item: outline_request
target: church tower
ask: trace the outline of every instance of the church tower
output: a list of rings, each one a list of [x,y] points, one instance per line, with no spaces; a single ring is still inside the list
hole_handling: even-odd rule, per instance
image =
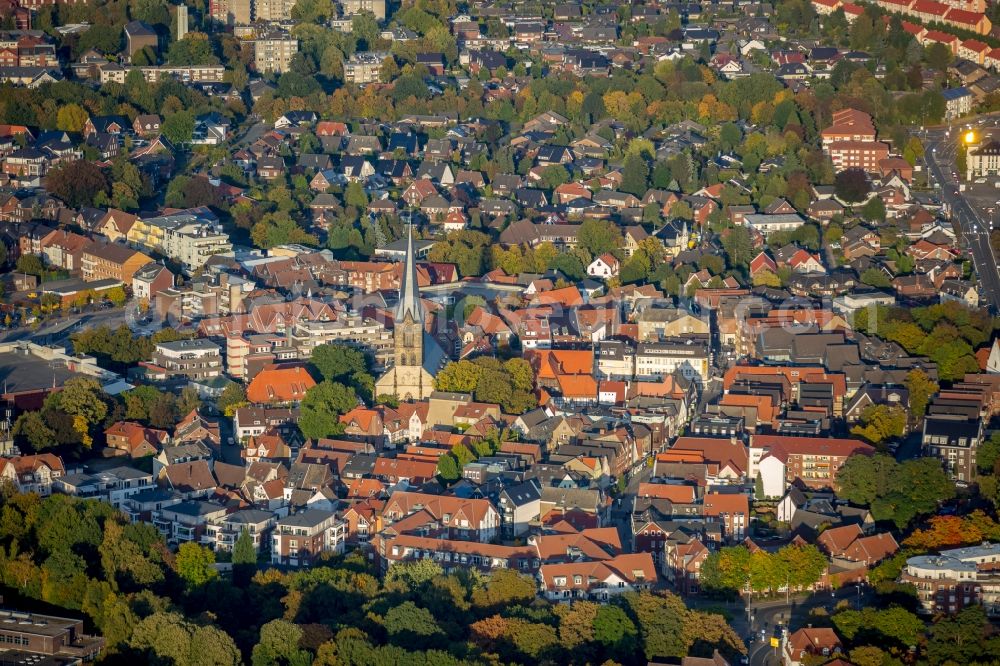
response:
[[[424,332],[424,314],[419,297],[412,227],[408,227],[406,252],[399,290],[399,301],[394,314],[393,340],[394,346],[394,364],[376,382],[376,394],[389,394],[403,400],[419,400],[429,397],[434,389],[434,378],[425,367]]]
[[[414,253],[412,227],[408,226],[408,234],[405,261],[400,283],[399,300],[394,319],[394,345],[396,366],[421,366],[423,361],[423,319],[418,287]]]

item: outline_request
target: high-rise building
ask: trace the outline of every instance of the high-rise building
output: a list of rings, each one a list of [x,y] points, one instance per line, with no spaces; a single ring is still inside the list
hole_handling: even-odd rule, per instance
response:
[[[272,72],[283,73],[289,70],[294,56],[298,51],[298,40],[282,30],[259,35],[253,42],[254,46],[255,67],[258,72]]]
[[[251,10],[251,0],[210,0],[209,7],[209,13],[213,20],[228,25],[246,25],[250,24],[252,19]]]
[[[255,14],[254,19],[258,21],[275,22],[290,20],[292,8],[293,8],[297,0],[257,0],[255,3]]]
[[[386,4],[385,0],[341,0],[341,11],[344,16],[351,16],[366,11],[370,12],[380,21],[384,21],[386,14]]]
[[[176,39],[179,41],[183,39],[189,32],[189,25],[188,8],[184,3],[177,6],[177,32]]]

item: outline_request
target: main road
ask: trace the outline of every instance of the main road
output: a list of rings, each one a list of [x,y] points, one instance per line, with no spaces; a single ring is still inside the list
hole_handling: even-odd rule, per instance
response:
[[[959,181],[964,179],[965,174],[954,175],[955,153],[959,148],[961,127],[952,132],[944,127],[924,130],[925,160],[933,186],[937,185],[943,202],[949,207],[953,224],[960,235],[973,260],[978,278],[981,302],[989,307],[995,314],[1000,313],[1000,271],[990,241],[991,222],[986,209],[979,203],[973,205],[959,189]]]

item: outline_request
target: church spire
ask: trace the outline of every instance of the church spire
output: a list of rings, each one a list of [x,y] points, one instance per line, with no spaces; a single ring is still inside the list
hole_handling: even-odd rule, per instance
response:
[[[413,240],[412,224],[407,224],[407,246],[399,293],[399,301],[394,318],[398,322],[402,322],[408,312],[414,321],[422,321],[422,310],[419,298],[419,290],[417,278]]]

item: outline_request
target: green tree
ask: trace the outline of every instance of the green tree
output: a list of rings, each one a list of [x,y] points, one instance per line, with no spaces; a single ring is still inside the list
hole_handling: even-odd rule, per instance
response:
[[[1000,433],[994,431],[989,439],[985,440],[980,446],[977,453],[977,464],[978,468],[981,472],[988,473],[993,472],[996,468],[998,460],[1000,460]]]
[[[304,635],[302,628],[298,625],[283,619],[276,619],[264,624],[260,631],[260,639],[253,649],[251,660],[252,666],[269,666],[281,664],[311,664],[311,653],[298,647]]]
[[[898,467],[896,460],[886,455],[863,456],[858,455],[849,457],[839,469],[837,475],[838,496],[856,505],[869,506],[878,498],[888,494],[891,480]]]
[[[587,250],[593,258],[607,252],[616,253],[624,242],[621,233],[618,227],[612,223],[605,220],[588,219],[581,224],[578,234],[579,245]]]
[[[200,587],[218,578],[218,572],[215,566],[215,552],[194,542],[184,542],[178,549],[175,561],[175,565],[178,576],[192,589]]]
[[[541,174],[541,183],[542,187],[549,190],[553,190],[557,187],[570,181],[570,175],[566,168],[560,164],[554,164],[546,167]]]
[[[356,407],[358,403],[356,394],[353,388],[342,384],[326,380],[309,389],[301,403],[299,425],[303,434],[310,439],[329,437],[343,432],[344,427],[338,417]]]
[[[169,664],[176,666],[200,666],[208,664],[215,666],[236,666],[242,662],[240,651],[228,634],[212,625],[202,626],[188,621],[177,613],[157,611],[146,617],[136,625],[129,642],[130,647],[147,653],[142,662]]]
[[[170,114],[165,117],[161,125],[161,132],[171,143],[179,145],[185,143],[189,143],[192,139],[195,126],[195,118],[193,113],[188,110],[180,110]]]
[[[240,384],[234,382],[227,384],[216,401],[217,408],[226,416],[231,417],[235,414],[236,408],[248,404],[246,394],[244,387]]]
[[[880,223],[885,221],[886,215],[886,208],[882,199],[878,196],[874,196],[867,201],[862,207],[861,211],[861,215],[864,220],[874,223]]]
[[[18,442],[26,442],[32,450],[39,451],[57,445],[56,436],[52,429],[47,424],[39,411],[27,411],[19,415],[14,424],[12,434]]]
[[[638,197],[642,197],[648,187],[649,170],[645,158],[638,154],[631,154],[625,157],[622,172],[622,182],[620,190],[634,195]]]
[[[413,644],[422,645],[426,639],[442,634],[442,631],[430,610],[416,606],[412,601],[406,601],[401,604],[392,608],[386,613],[384,625],[387,632],[391,637],[405,642],[404,644]]]
[[[598,611],[593,623],[594,638],[614,655],[627,656],[633,652],[636,638],[638,633],[635,625],[622,608],[614,605],[603,605]]]
[[[232,563],[234,567],[239,565],[254,567],[257,562],[257,553],[251,536],[246,528],[243,528],[233,547],[232,556]]]

